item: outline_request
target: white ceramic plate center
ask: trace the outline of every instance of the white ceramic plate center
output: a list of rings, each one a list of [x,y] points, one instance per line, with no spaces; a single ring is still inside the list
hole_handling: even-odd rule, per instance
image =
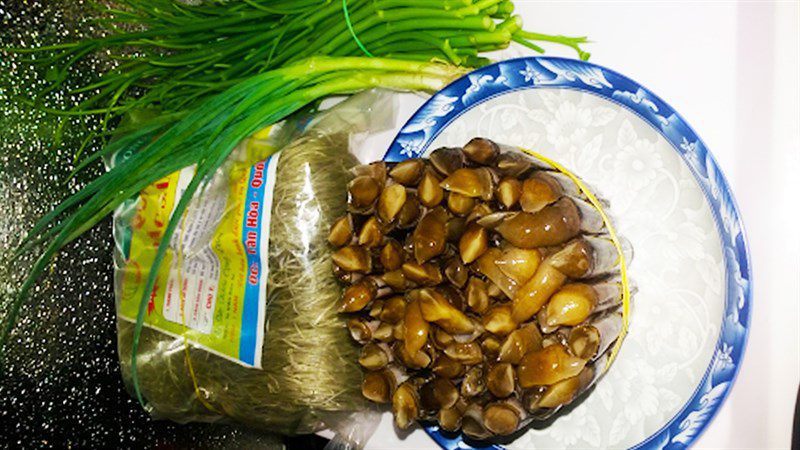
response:
[[[542,449],[631,447],[646,439],[677,413],[691,397],[710,363],[722,320],[725,294],[724,259],[712,212],[691,172],[670,143],[647,122],[618,104],[587,92],[554,88],[520,90],[495,97],[467,111],[443,129],[427,149],[465,144],[472,136],[484,136],[502,143],[528,148],[560,162],[591,185],[597,194],[609,201],[618,232],[630,241],[635,255],[629,273],[639,290],[634,297],[630,332],[614,365],[586,400],[544,429],[533,429],[506,447],[513,449]]]

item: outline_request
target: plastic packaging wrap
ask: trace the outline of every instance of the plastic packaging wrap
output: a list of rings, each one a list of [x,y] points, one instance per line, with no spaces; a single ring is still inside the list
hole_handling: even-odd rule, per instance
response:
[[[147,308],[137,359],[139,385],[150,414],[180,422],[201,421],[233,421],[285,434],[306,433],[328,428],[338,432],[343,447],[363,445],[370,422],[377,420],[361,396],[357,346],[351,340],[336,307],[340,289],[332,273],[327,235],[331,222],[343,214],[349,169],[358,162],[348,150],[354,133],[391,124],[390,96],[378,90],[354,96],[320,115],[300,133],[292,123],[266,129],[241,144],[205,188],[195,196],[171,242]],[[118,319],[118,346],[123,377],[131,390],[131,349],[136,314],[149,267],[173,207],[194,171],[189,167],[145,189],[138,198],[121,207],[115,214],[116,292]]]

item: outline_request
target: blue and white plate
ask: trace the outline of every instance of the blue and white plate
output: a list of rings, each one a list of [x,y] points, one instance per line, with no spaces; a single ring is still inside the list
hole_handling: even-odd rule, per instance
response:
[[[615,72],[590,63],[561,58],[533,57],[505,61],[474,71],[437,93],[411,117],[394,141],[385,159],[394,161],[422,155],[440,146],[464,145],[472,136],[484,136],[506,144],[526,147],[553,158],[579,175],[610,203],[619,232],[631,242],[635,256],[629,273],[637,285],[630,332],[614,365],[586,399],[546,427],[536,427],[504,447],[510,449],[683,448],[691,444],[708,425],[730,390],[743,356],[751,308],[751,268],[741,220],[728,184],[711,154],[693,130],[669,105],[635,82]],[[445,437],[435,426],[425,430],[445,449],[470,448],[459,438]]]

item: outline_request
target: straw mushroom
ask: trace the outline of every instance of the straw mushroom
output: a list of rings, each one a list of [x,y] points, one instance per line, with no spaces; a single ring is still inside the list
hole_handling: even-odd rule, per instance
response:
[[[364,397],[376,403],[391,403],[396,427],[406,429],[416,420],[434,420],[443,429],[480,440],[514,434],[533,420],[545,419],[586,392],[600,378],[623,328],[622,305],[623,287],[615,275],[620,258],[603,218],[570,178],[552,170],[550,165],[482,138],[471,139],[463,148],[442,146],[428,156],[395,163],[380,162],[356,167],[347,188],[347,214],[336,219],[328,232],[333,274],[344,285],[340,304],[350,336],[361,346],[358,362],[365,371],[360,388]]]

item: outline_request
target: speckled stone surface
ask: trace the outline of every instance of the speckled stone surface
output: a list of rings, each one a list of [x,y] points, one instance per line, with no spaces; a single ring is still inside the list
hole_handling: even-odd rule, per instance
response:
[[[0,375],[0,448],[273,448],[281,445],[275,437],[229,426],[200,424],[182,425],[152,420],[126,392],[119,374],[116,346],[114,302],[112,284],[112,245],[110,220],[106,220],[60,253],[49,274],[42,279],[24,305],[9,344],[5,364]],[[73,166],[74,153],[93,123],[79,119],[63,120],[37,112],[25,103],[44,87],[46,70],[35,70],[19,56],[2,49],[11,46],[31,47],[45,43],[73,40],[93,30],[84,18],[89,6],[78,0],[0,0],[0,318],[6,315],[14,293],[32,260],[29,254],[15,259],[11,253],[35,220],[102,169],[99,165],[64,183]],[[74,83],[95,77],[102,63],[89,61],[74,68]],[[50,96],[49,104],[55,108],[72,104],[81,99],[58,90]],[[63,144],[56,147],[53,143],[57,134],[63,135]]]

